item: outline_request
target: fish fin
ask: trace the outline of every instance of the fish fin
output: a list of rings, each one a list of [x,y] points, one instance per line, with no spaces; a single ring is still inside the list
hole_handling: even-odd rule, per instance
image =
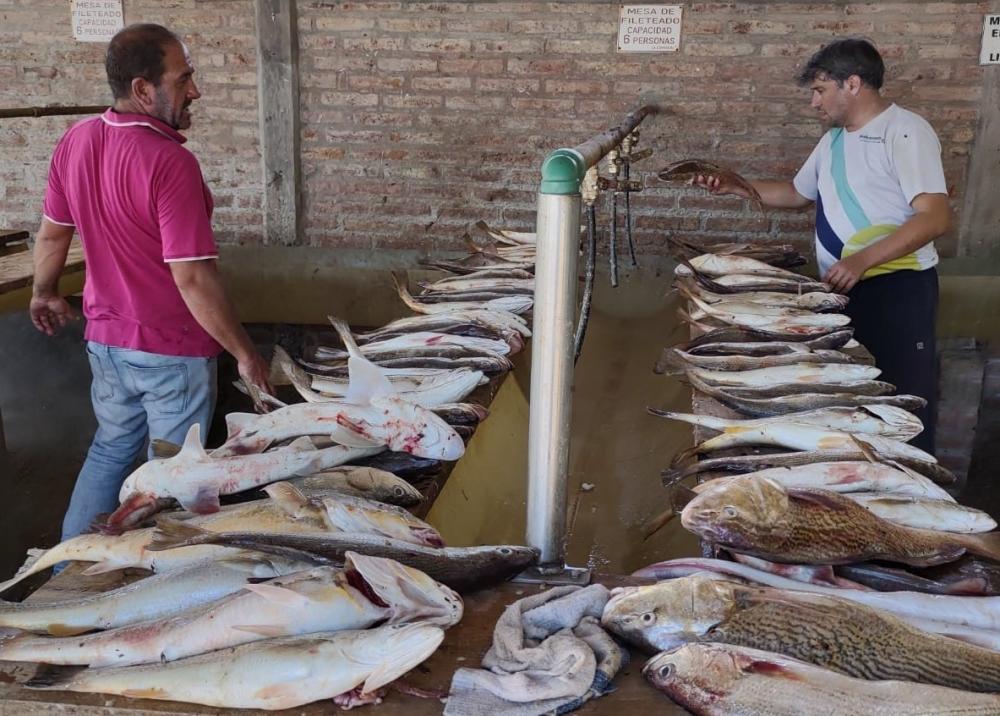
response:
[[[217,490],[214,486],[204,486],[197,491],[194,495],[183,495],[179,494],[174,496],[177,500],[185,509],[198,515],[211,514],[218,512],[220,509],[219,494]]]
[[[968,577],[948,584],[943,591],[947,594],[951,595],[972,596],[992,596],[996,595],[990,589],[987,580],[982,577]]]
[[[103,574],[124,568],[120,564],[107,560],[103,560],[94,563],[83,570],[82,575],[89,576]]]
[[[24,563],[17,571],[14,577],[0,583],[0,595],[24,579],[48,567],[58,563],[59,559],[46,558],[47,554],[57,549],[58,545],[48,550],[41,548],[30,548],[26,550],[26,558]]]
[[[146,699],[162,699],[167,696],[167,692],[165,689],[156,687],[149,687],[151,688],[133,689],[126,689],[121,692],[122,695],[129,698]]]
[[[342,414],[337,414],[337,426],[331,433],[331,439],[339,444],[354,448],[367,448],[381,445],[382,443],[367,437],[363,428],[360,423],[352,420]]]
[[[150,447],[153,457],[157,459],[168,459],[180,453],[182,449],[181,445],[162,439],[154,439],[150,441]]]
[[[227,440],[231,439],[249,431],[248,428],[260,417],[254,413],[249,413],[231,412],[225,416],[227,431]]]
[[[200,544],[211,541],[216,535],[209,531],[172,519],[162,517],[157,520],[157,527],[151,543],[145,548],[150,551],[158,551],[195,544]]]
[[[275,638],[287,635],[287,631],[278,627],[271,625],[236,625],[231,627],[233,630],[254,634],[266,638]]]
[[[190,426],[180,451],[176,457],[190,459],[197,461],[210,459],[201,441],[201,431],[200,424],[196,422]]]
[[[790,500],[812,504],[826,509],[842,511],[849,505],[854,505],[851,501],[841,497],[836,493],[819,490],[815,491],[792,488],[784,488]]]
[[[302,436],[297,438],[287,445],[285,449],[288,450],[300,452],[305,452],[314,451],[317,449],[311,438],[308,436]]]
[[[859,439],[853,434],[849,434],[851,440],[858,448],[865,458],[870,462],[876,464],[881,464],[886,462],[885,460],[880,458],[873,447],[867,443]]]
[[[268,583],[258,584],[249,583],[243,586],[248,591],[252,592],[272,603],[290,609],[304,609],[311,605],[313,601],[299,593],[287,588]]]
[[[273,350],[269,376],[269,381],[272,386],[287,385],[293,382],[292,377],[287,368],[293,364],[293,360],[286,350],[281,345],[275,345]],[[311,377],[308,382],[311,383]]]
[[[404,636],[397,641],[391,634],[385,657],[368,676],[362,688],[362,693],[366,694],[390,683],[415,667],[427,658],[437,649],[444,637],[444,630],[438,627],[417,622],[400,626],[399,632]]]
[[[296,486],[291,483],[283,481],[269,484],[263,488],[264,492],[286,513],[298,519],[304,516],[305,510],[310,504],[308,499]]]
[[[64,624],[53,623],[48,625],[47,632],[50,636],[57,637],[65,637],[74,636],[85,633],[92,630],[92,627],[82,626],[72,626]]]
[[[25,682],[24,686],[31,689],[50,690],[59,690],[72,681],[76,675],[87,668],[86,666],[62,666],[42,664],[31,678]]]
[[[776,661],[770,661],[748,657],[746,661],[740,660],[740,668],[746,673],[753,673],[771,677],[778,677],[790,680],[799,681],[803,679],[794,671],[788,668]]]
[[[952,537],[959,536],[960,542],[969,552],[994,561],[1000,561],[1000,531],[986,533],[962,535],[948,535]]]

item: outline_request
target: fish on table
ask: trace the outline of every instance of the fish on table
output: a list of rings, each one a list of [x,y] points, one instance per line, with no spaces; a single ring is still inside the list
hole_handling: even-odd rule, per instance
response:
[[[532,295],[507,295],[483,301],[452,301],[440,303],[425,303],[414,298],[407,288],[404,279],[393,274],[393,279],[399,296],[407,306],[416,313],[429,314],[484,309],[503,311],[519,315],[527,313],[532,309],[534,300]]]
[[[412,507],[423,501],[423,495],[409,483],[390,472],[370,467],[343,465],[306,476],[292,478],[287,481],[309,497],[330,492],[340,493],[406,507]]]
[[[383,622],[391,624],[419,620],[447,628],[462,619],[462,599],[448,587],[439,584],[420,571],[383,558],[347,553],[343,569],[323,565],[260,583],[246,584],[242,590],[217,601],[170,616],[82,636],[58,637],[24,635],[0,642],[0,660],[33,662],[59,665],[120,666],[171,661],[268,638],[353,629],[363,629]]]
[[[847,676],[791,658],[755,649],[719,644],[688,644],[653,657],[644,667],[643,674],[655,687],[692,712],[706,716],[800,716],[804,714],[822,714],[826,716],[899,716],[903,714],[927,716],[988,716],[1000,713],[1000,695],[969,692],[938,686],[897,681],[870,681]]]
[[[900,680],[982,692],[1000,692],[1000,652],[924,631],[889,613],[837,597],[806,592],[743,585],[702,573],[645,586],[620,588],[613,593],[602,614],[602,625],[631,643],[653,651],[667,650],[686,642],[724,643],[782,654],[851,676],[872,680]]]
[[[802,581],[737,562],[719,559],[697,558],[682,558],[669,560],[647,566],[633,573],[636,578],[663,580],[709,572],[724,578],[733,578],[766,586],[835,596],[891,613],[926,631],[942,634],[1000,652],[1000,597],[968,597],[905,591],[883,592],[831,586],[827,583]]]
[[[701,538],[730,550],[779,562],[813,564],[840,564],[874,560],[882,560],[916,566],[928,566],[953,561],[968,552],[993,559],[1000,559],[1000,533],[962,534],[915,529],[881,519],[844,495],[821,489],[785,488],[771,480],[758,478],[734,481],[706,491],[689,501],[681,513],[681,524]]]
[[[815,336],[738,326],[725,326],[711,331],[676,346],[680,349],[694,353],[716,350],[723,353],[747,351],[750,343],[757,350],[766,352],[765,344],[771,344],[775,349],[788,350],[787,343],[800,343],[804,348],[812,350],[821,349],[836,349],[846,347],[853,339],[853,329],[849,327],[834,328],[827,332]],[[723,349],[711,348],[722,345]]]
[[[157,551],[212,544],[282,556],[291,559],[312,560],[319,564],[341,564],[347,551],[388,558],[422,571],[432,578],[461,592],[474,590],[502,582],[522,571],[537,560],[537,552],[531,548],[512,545],[491,545],[471,547],[429,547],[373,535],[341,533],[323,536],[286,534],[260,535],[248,532],[215,533],[178,522],[160,520],[157,536],[150,549]]]
[[[427,659],[437,649],[445,635],[439,626],[423,623],[384,625],[374,629],[338,631],[264,640],[162,664],[75,670],[45,670],[24,685],[33,689],[113,694],[136,698],[187,702],[225,708],[246,708],[276,710],[292,708],[329,698],[349,706],[377,700],[377,692]]]

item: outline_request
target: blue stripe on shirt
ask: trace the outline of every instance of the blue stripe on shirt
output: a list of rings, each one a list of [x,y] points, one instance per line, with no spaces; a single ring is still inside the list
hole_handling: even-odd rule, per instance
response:
[[[844,244],[832,228],[824,212],[822,194],[817,192],[815,221],[816,229],[816,237],[820,244],[834,257],[839,260],[841,257]]]

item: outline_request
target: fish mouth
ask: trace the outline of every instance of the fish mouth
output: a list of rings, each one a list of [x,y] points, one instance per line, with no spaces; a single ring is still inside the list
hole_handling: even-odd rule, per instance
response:
[[[102,534],[117,535],[138,525],[148,517],[162,509],[164,501],[149,493],[133,493],[109,516],[104,524],[94,525]]]
[[[419,620],[445,627],[451,626],[460,620],[464,611],[464,605],[460,596],[450,588],[437,582],[421,571],[401,564],[391,559],[368,556],[348,551],[345,555],[345,573],[349,584],[357,589],[375,604],[390,610],[388,624],[394,624]]]

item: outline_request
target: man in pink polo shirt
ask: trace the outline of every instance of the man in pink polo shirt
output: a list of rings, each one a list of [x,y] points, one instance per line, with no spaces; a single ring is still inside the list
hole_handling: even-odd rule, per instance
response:
[[[267,389],[267,368],[238,319],[220,281],[216,261],[218,255],[211,227],[213,200],[194,155],[184,147],[183,130],[191,127],[190,103],[199,97],[188,52],[178,37],[161,25],[143,24],[123,28],[109,43],[105,65],[115,104],[103,115],[76,123],[61,139],[53,154],[44,201],[43,218],[34,249],[35,274],[30,313],[36,327],[50,336],[74,314],[56,290],[74,231],[80,234],[86,260],[85,304],[87,350],[93,374],[92,401],[99,426],[76,484],[63,525],[63,540],[85,531],[98,514],[115,510],[121,484],[148,438],[181,442],[191,424],[198,422],[205,437],[215,405],[216,357],[224,348],[236,358],[242,379]]]

